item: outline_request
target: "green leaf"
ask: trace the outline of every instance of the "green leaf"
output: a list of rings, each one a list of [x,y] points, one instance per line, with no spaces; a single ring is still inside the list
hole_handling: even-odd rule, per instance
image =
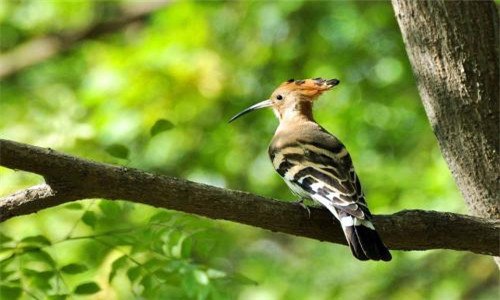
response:
[[[55,272],[53,271],[46,271],[40,272],[35,270],[27,269],[23,269],[22,271],[30,281],[30,285],[46,292],[51,289],[50,280],[55,274]]]
[[[165,262],[165,266],[164,269],[168,272],[178,273],[182,273],[181,269],[185,269],[186,262],[182,260],[171,260]]]
[[[154,280],[152,275],[147,275],[142,278],[140,284],[144,287],[142,296],[147,299],[159,298],[156,292],[159,285],[157,281]]]
[[[208,278],[207,273],[201,270],[195,270],[193,273],[193,275],[198,283],[204,285],[208,285],[209,281],[209,276]]]
[[[258,283],[242,274],[238,273],[234,273],[231,275],[231,279],[232,279],[237,283],[244,285],[257,285]]]
[[[200,286],[195,277],[193,273],[189,273],[191,274],[186,274],[183,279],[182,284],[184,290],[189,297],[194,297],[196,294]]]
[[[154,274],[157,279],[163,282],[168,282],[171,284],[173,284],[174,278],[178,276],[178,274],[174,274],[165,270],[166,269],[159,269],[154,272]]]
[[[12,238],[1,233],[0,234],[0,244],[2,244],[12,241]]]
[[[21,243],[27,245],[46,246],[51,245],[51,243],[46,237],[41,235],[36,235],[38,236],[31,236],[24,238],[20,241]]]
[[[111,266],[111,270],[108,278],[108,282],[111,282],[119,269],[123,268],[127,263],[127,257],[124,255],[114,261]]]
[[[114,201],[108,200],[103,200],[99,202],[99,207],[103,214],[109,217],[114,217],[121,216],[121,209],[120,204]]]
[[[17,250],[16,247],[0,247],[0,262],[11,259],[15,256],[14,252]]]
[[[63,206],[63,208],[71,210],[82,210],[83,208],[82,204],[75,202],[76,203],[71,203]]]
[[[56,263],[50,254],[40,249],[36,249],[26,248],[24,249],[25,253],[24,258],[29,261],[36,262],[41,262],[46,264],[53,268],[56,266]]]
[[[69,274],[77,274],[82,273],[88,270],[88,267],[82,264],[71,263],[62,267],[60,270],[64,273]]]
[[[84,283],[77,286],[74,291],[74,294],[84,295],[88,295],[96,293],[100,291],[101,290],[98,284],[94,282],[86,282],[88,283]]]
[[[169,121],[165,119],[160,119],[155,122],[155,124],[151,127],[150,131],[150,135],[153,136],[154,136],[162,132],[170,130],[174,128],[175,127],[174,124]]]
[[[220,270],[212,269],[208,269],[206,272],[208,277],[210,278],[214,278],[214,279],[226,277],[227,275],[226,273]]]
[[[45,298],[43,299],[52,300],[64,300],[68,298],[70,296],[67,294],[60,294],[58,295],[49,295]]]
[[[23,268],[22,270],[23,274],[29,277],[42,277],[47,280],[56,274],[55,273],[55,272],[51,270],[47,271],[40,271],[27,268]]]
[[[15,287],[3,285],[0,285],[0,293],[1,299],[17,299],[21,296],[22,290],[20,287]]]
[[[193,245],[193,239],[192,237],[188,237],[183,241],[182,246],[181,253],[181,257],[186,258],[192,257],[191,256]]]
[[[170,252],[173,257],[177,258],[181,258],[184,241],[187,237],[188,236],[183,233],[180,233],[180,235],[172,235],[171,242],[175,242],[175,244],[171,247]]]
[[[82,222],[91,227],[94,228],[97,220],[97,218],[94,212],[90,211],[86,211],[82,217]]]
[[[127,272],[127,277],[129,278],[130,282],[134,282],[136,279],[140,277],[140,273],[141,271],[139,266],[138,266],[130,268]]]
[[[104,150],[107,152],[107,153],[114,157],[122,159],[128,159],[129,153],[130,152],[128,148],[125,146],[121,144],[113,144],[109,146]]]
[[[166,261],[162,259],[152,258],[148,259],[150,260],[145,261],[143,265],[142,265],[144,270],[147,270],[149,274],[150,273],[153,272],[165,265]]]
[[[0,279],[5,282],[5,281],[9,281],[9,277],[12,275],[16,274],[16,271],[12,271],[6,270],[2,268],[1,270],[0,268]]]
[[[157,213],[150,218],[149,223],[165,223],[169,222],[172,218],[172,213],[164,211],[161,211]]]

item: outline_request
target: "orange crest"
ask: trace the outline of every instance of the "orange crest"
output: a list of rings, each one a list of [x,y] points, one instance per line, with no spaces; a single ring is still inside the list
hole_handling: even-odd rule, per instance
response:
[[[297,92],[307,97],[315,98],[320,95],[324,92],[339,84],[339,80],[335,79],[326,80],[319,77],[313,79],[297,80],[291,79],[281,84],[279,88]]]

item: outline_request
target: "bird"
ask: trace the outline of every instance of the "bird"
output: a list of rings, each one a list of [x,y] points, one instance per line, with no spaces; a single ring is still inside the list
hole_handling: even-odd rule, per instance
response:
[[[315,121],[313,117],[313,103],[325,92],[336,86],[341,82],[337,79],[324,79],[320,77],[310,79],[298,80],[290,79],[284,82],[273,91],[270,98],[253,105],[230,118],[229,123],[250,112],[270,106],[280,123],[268,148],[269,157],[275,169],[293,193],[299,197],[301,203],[308,198],[327,208],[340,223],[353,256],[360,260],[390,261],[392,256],[372,223],[372,215],[368,208],[359,178],[355,171],[351,157],[343,143],[335,136],[330,133]]]

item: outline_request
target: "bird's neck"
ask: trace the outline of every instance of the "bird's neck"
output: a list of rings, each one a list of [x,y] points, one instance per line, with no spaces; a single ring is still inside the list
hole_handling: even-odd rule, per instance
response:
[[[285,107],[281,112],[280,110],[277,114],[280,124],[285,123],[291,123],[310,122],[314,122],[312,111],[312,101],[299,101],[288,107]]]
[[[307,124],[316,123],[313,117],[312,110],[312,103],[308,101],[302,101],[297,103],[293,106],[281,112],[278,116],[279,121],[279,125],[276,131],[276,134],[283,132],[295,131],[300,128]]]

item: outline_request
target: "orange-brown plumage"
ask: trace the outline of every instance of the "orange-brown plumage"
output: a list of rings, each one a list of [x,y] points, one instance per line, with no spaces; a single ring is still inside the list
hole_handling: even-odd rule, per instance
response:
[[[338,79],[333,79],[327,80],[320,78],[313,78],[315,79],[295,80],[291,79],[283,83],[279,86],[277,90],[289,91],[293,91],[298,93],[313,100],[322,93],[330,89],[339,83]]]

